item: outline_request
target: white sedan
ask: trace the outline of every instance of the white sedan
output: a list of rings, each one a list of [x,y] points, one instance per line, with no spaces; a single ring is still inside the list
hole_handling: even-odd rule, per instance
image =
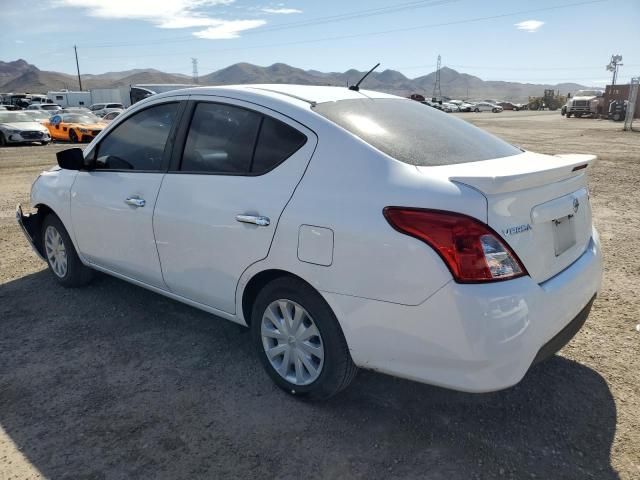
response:
[[[472,111],[477,112],[490,111],[494,113],[499,113],[503,111],[503,107],[498,105],[486,102],[474,102],[473,104]]]
[[[0,111],[0,146],[5,146],[15,144],[39,143],[45,145],[49,143],[51,139],[48,129],[37,120],[33,116],[21,111]]]
[[[25,233],[60,285],[74,287],[88,283],[95,269],[251,328],[254,347],[271,379],[289,393],[326,398],[347,387],[359,367],[463,391],[482,392],[504,389],[519,382],[533,364],[554,354],[583,326],[600,286],[602,267],[598,236],[592,224],[586,176],[595,157],[588,155],[543,155],[519,149],[463,121],[410,100],[380,93],[343,88],[285,85],[192,88],[160,94],[141,101],[116,118],[84,150],[72,149],[58,153],[59,166],[41,174],[31,187],[31,214],[15,213]]]

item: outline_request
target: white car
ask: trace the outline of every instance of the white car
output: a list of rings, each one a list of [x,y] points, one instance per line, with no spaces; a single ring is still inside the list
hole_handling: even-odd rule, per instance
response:
[[[125,111],[122,109],[107,109],[101,117],[102,120],[109,123]]]
[[[15,215],[38,254],[47,261],[54,278],[64,286],[83,286],[96,269],[250,328],[253,342],[268,375],[289,393],[328,397],[348,386],[359,367],[463,391],[484,392],[507,388],[519,382],[532,365],[560,349],[582,326],[600,287],[602,267],[598,236],[592,225],[587,178],[594,155],[542,155],[517,148],[461,120],[407,99],[376,92],[334,87],[283,85],[250,85],[192,88],[155,95],[134,105],[108,125],[84,150],[72,149],[57,153],[60,166],[42,173],[32,186],[31,203],[36,212],[24,215],[19,205]]]
[[[13,144],[38,143],[45,145],[49,143],[51,139],[48,129],[31,116],[24,112],[16,111],[0,111],[0,146],[5,146]]]
[[[474,105],[472,111],[477,112],[490,111],[494,113],[498,113],[503,111],[503,107],[502,107],[498,105],[486,102],[474,102],[473,105]]]
[[[32,110],[39,111],[47,111],[53,113],[62,110],[61,106],[57,104],[47,103],[33,103],[28,106],[25,110],[32,111]]]
[[[124,109],[124,105],[120,103],[99,103],[97,104],[93,104],[88,108],[92,113],[100,117],[107,113],[107,112],[111,111],[115,109],[122,110]]]

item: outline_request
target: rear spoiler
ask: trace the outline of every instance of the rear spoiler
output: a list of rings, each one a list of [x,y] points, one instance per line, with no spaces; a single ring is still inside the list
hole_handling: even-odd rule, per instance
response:
[[[534,188],[539,186],[564,180],[577,175],[584,174],[596,159],[596,155],[576,154],[567,154],[551,156],[526,152],[518,159],[511,157],[449,166],[447,178],[451,181],[468,185],[490,195]]]

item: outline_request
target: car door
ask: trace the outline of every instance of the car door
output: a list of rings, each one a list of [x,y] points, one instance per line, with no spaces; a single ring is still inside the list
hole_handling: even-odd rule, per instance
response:
[[[193,101],[184,116],[191,120],[185,124],[185,130],[178,135],[176,162],[163,180],[154,215],[154,229],[165,282],[172,292],[197,302],[231,314],[235,313],[235,292],[240,276],[249,265],[267,256],[279,217],[303,175],[317,143],[315,134],[300,124],[271,110],[240,101],[210,97],[191,97]]]
[[[79,172],[72,187],[71,198],[71,210],[73,229],[80,253],[91,263],[108,270],[159,288],[165,288],[163,281],[153,233],[153,211],[162,179],[167,169],[175,130],[182,105],[179,98],[174,97],[138,110],[119,123],[103,137],[87,156],[93,167],[88,171]]]

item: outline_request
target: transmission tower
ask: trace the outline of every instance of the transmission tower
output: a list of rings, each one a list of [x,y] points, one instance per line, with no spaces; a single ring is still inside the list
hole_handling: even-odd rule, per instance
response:
[[[432,98],[432,101],[438,101],[442,99],[441,88],[440,77],[441,61],[441,57],[442,56],[438,55],[437,60],[437,66],[434,86]]]
[[[192,80],[194,84],[198,84],[198,62],[197,58],[191,58],[192,64]]]

